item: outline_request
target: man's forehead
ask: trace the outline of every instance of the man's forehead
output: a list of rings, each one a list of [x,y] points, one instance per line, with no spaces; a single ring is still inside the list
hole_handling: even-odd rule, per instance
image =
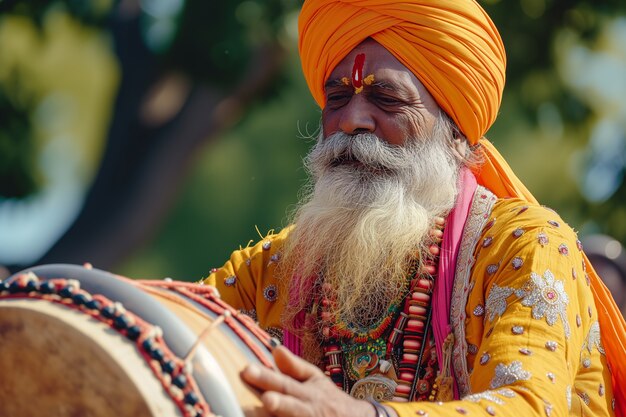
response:
[[[391,84],[402,84],[411,83],[415,77],[407,67],[405,66],[385,48],[375,41],[371,39],[367,39],[352,50],[335,68],[327,80],[326,87],[335,83],[345,77],[351,78],[356,71],[361,71],[364,77],[373,74],[377,82],[387,82]]]

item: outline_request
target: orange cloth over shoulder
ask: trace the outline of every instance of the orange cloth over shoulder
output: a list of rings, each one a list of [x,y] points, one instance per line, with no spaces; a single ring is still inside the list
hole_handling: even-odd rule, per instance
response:
[[[480,143],[486,163],[474,172],[480,185],[486,186],[500,198],[515,197],[537,202],[491,143],[483,137],[497,116],[505,82],[506,56],[501,38],[491,19],[475,0],[305,0],[299,19],[299,47],[304,75],[313,97],[321,108],[325,107],[324,84],[336,66],[350,51],[367,38],[372,38],[384,47],[417,76],[440,106],[454,121],[472,145]],[[617,399],[616,414],[626,417],[626,324],[608,291],[586,260],[598,311],[603,342],[614,379],[614,391]]]

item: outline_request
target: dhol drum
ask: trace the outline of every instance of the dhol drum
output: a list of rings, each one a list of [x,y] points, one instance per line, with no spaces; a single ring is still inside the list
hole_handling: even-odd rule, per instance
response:
[[[254,363],[269,367],[274,366],[270,351],[274,341],[249,318],[222,302],[214,287],[173,281],[133,281],[104,271],[73,265],[44,265],[16,274],[0,283],[0,417],[21,417],[41,415],[48,417],[204,416],[245,417],[265,415],[258,394],[241,381],[239,373],[247,364]]]

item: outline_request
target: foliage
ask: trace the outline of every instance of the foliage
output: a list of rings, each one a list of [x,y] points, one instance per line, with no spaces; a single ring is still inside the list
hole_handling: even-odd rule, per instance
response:
[[[305,175],[299,167],[299,157],[305,152],[306,143],[294,139],[298,134],[298,124],[316,126],[319,116],[300,74],[293,39],[286,35],[286,28],[292,25],[301,0],[137,0],[142,41],[149,49],[160,73],[175,72],[198,84],[204,84],[227,94],[247,72],[256,47],[268,42],[277,42],[291,49],[292,54],[261,104],[254,107],[234,130],[224,134],[218,144],[208,147],[201,153],[175,210],[152,244],[120,269],[130,275],[170,274],[178,278],[198,279],[211,266],[219,266],[231,249],[257,238],[254,226],[258,225],[262,233],[273,227],[281,226],[286,206],[293,203]],[[610,198],[601,202],[588,201],[578,188],[577,177],[587,169],[580,155],[588,144],[599,111],[582,95],[568,86],[559,70],[558,38],[565,32],[572,33],[582,42],[593,43],[611,15],[626,13],[626,4],[621,0],[576,0],[569,2],[553,0],[482,0],[482,4],[493,19],[503,38],[508,58],[506,91],[500,115],[489,135],[522,179],[542,202],[555,208],[574,226],[581,226],[593,219],[593,230],[608,233],[626,242],[626,185],[623,181]],[[36,149],[30,123],[34,102],[20,99],[19,84],[14,89],[0,86],[0,195],[25,196],[37,189]],[[49,11],[63,9],[84,24],[99,27],[105,34],[115,30],[122,2],[107,0],[88,2],[80,0],[0,0],[0,12],[27,16],[41,26]]]
[[[0,88],[0,128],[0,197],[11,198],[22,198],[36,191],[41,183],[36,162],[37,149],[30,119],[33,108],[33,99],[20,87],[22,82],[18,74],[14,72],[10,78],[10,86],[13,91],[7,91],[9,84],[4,88]]]

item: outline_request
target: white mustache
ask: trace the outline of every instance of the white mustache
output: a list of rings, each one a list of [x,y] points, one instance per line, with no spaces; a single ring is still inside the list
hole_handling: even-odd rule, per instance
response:
[[[410,157],[410,147],[414,147],[416,141],[408,141],[407,145],[401,146],[389,144],[372,133],[365,133],[354,135],[350,135],[339,132],[320,140],[307,158],[316,162],[315,166],[322,166],[326,168],[333,168],[341,165],[358,163],[368,168],[393,172],[407,169],[413,161]]]

